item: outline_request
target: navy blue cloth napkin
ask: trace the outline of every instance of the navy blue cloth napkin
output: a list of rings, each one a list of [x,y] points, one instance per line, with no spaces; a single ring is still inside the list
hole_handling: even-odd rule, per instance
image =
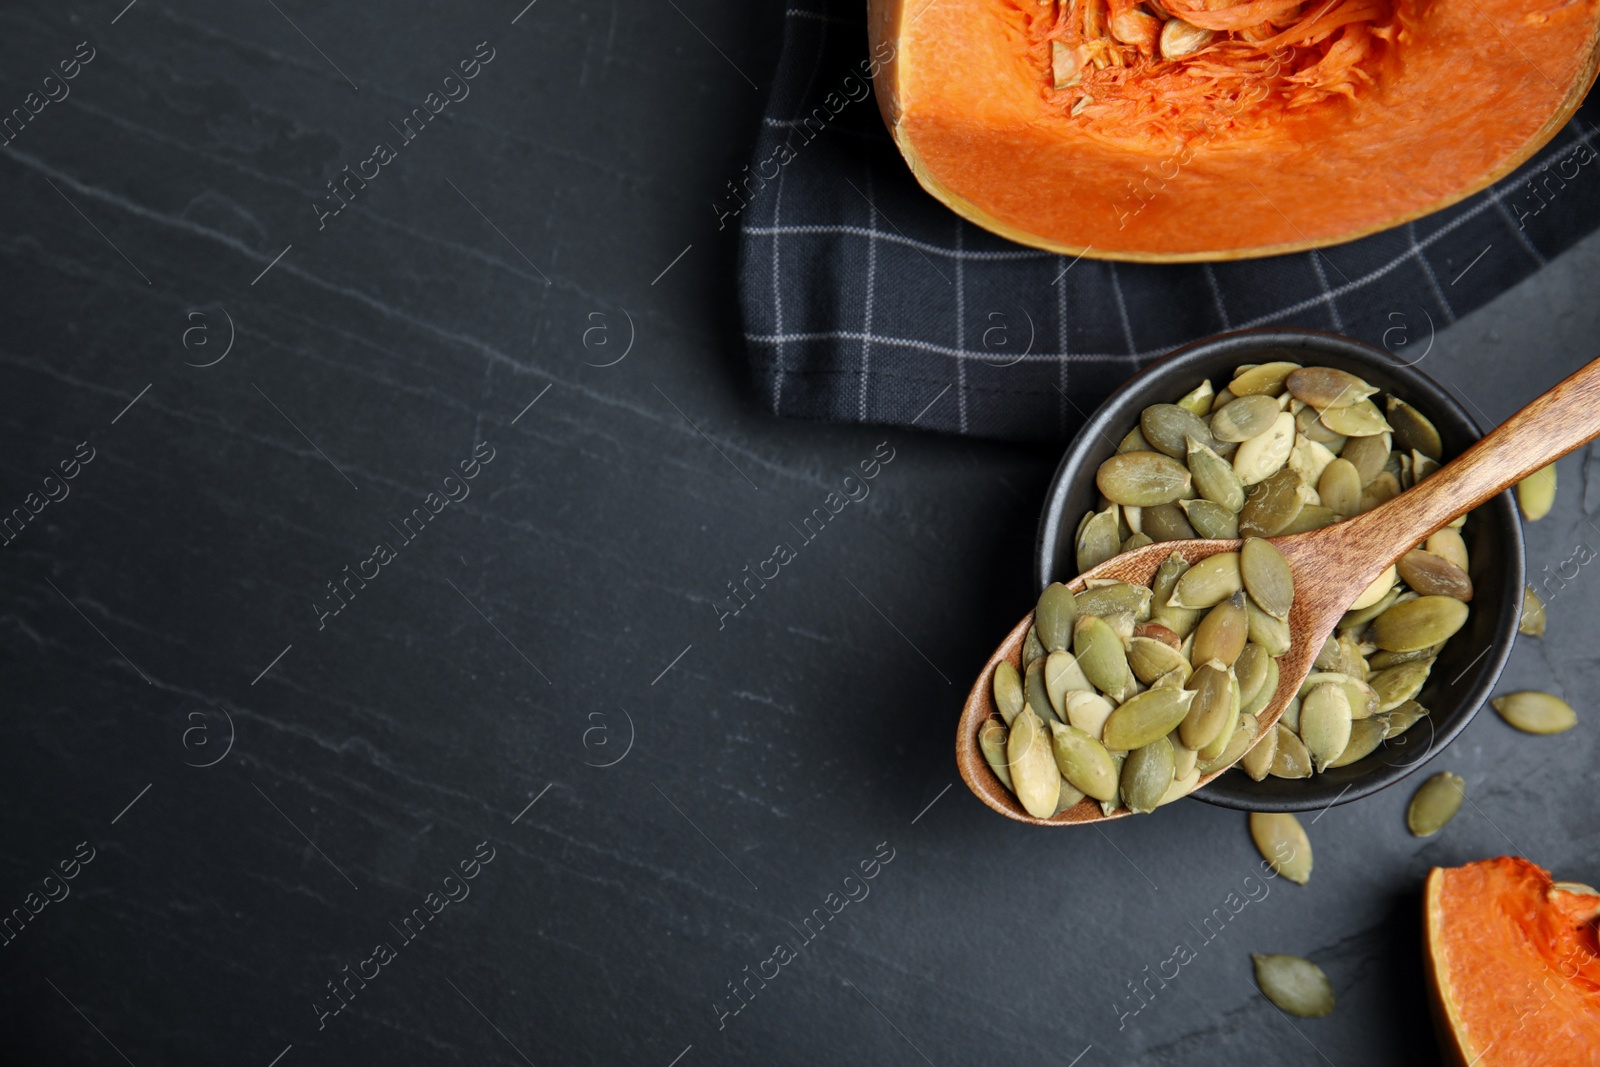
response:
[[[1454,207],[1380,234],[1319,251],[1229,263],[1150,265],[1073,259],[1022,247],[967,223],[920,189],[895,148],[872,99],[864,0],[790,0],[780,63],[752,161],[716,204],[722,226],[740,226],[739,299],[755,388],[763,403],[780,416],[899,425],[992,438],[1046,440],[1068,438],[1105,395],[1141,366],[1180,345],[1224,330],[1263,326],[1310,327],[1344,333],[1415,360],[1443,327],[1529,275],[1600,224],[1600,167],[1596,161],[1600,103],[1591,98],[1554,140],[1514,175]]]

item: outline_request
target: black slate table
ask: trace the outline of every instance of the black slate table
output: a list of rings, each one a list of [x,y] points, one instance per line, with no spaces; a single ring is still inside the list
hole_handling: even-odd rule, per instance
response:
[[[733,245],[711,204],[744,162],[782,28],[782,7],[709,0],[329,4],[298,0],[9,4],[0,15],[2,109],[20,108],[0,157],[5,329],[0,337],[3,689],[0,1024],[17,1062],[120,1063],[940,1064],[1430,1063],[1418,947],[1420,882],[1428,867],[1520,851],[1569,878],[1597,878],[1593,627],[1600,585],[1581,568],[1550,602],[1550,637],[1517,649],[1504,686],[1539,685],[1574,697],[1584,721],[1560,740],[1522,737],[1486,713],[1435,763],[1465,775],[1473,802],[1443,835],[1423,843],[1403,830],[1408,785],[1307,819],[1317,865],[1307,888],[1263,879],[1241,815],[1194,802],[1098,831],[1042,832],[1000,820],[959,785],[950,748],[961,697],[994,641],[1029,605],[1033,525],[1057,449],[1004,447],[908,432],[780,422],[761,414],[747,387],[731,291]],[[1494,422],[1596,353],[1593,238],[1493,305],[1457,324],[1405,320],[1433,370]],[[1528,532],[1531,575],[1566,573],[1600,503],[1584,453],[1562,462],[1557,510]],[[1252,988],[1250,951],[1303,953],[1328,970],[1340,999],[1332,1018],[1290,1021]]]

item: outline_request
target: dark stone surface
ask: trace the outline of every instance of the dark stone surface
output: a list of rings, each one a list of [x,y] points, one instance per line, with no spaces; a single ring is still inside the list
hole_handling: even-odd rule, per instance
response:
[[[778,8],[708,0],[534,4],[413,2],[384,6],[139,1],[116,19],[121,3],[9,5],[0,15],[0,100],[13,108],[86,38],[97,54],[0,154],[5,305],[0,493],[16,508],[84,441],[95,457],[7,546],[0,567],[7,744],[0,746],[2,907],[18,908],[83,841],[94,859],[0,949],[1,1027],[21,1060],[62,1064],[439,1062],[573,1064],[1053,1063],[1427,1063],[1416,908],[1427,866],[1520,850],[1569,877],[1592,879],[1600,820],[1584,786],[1597,753],[1586,700],[1579,729],[1559,740],[1519,737],[1487,713],[1439,761],[1466,776],[1474,803],[1436,840],[1404,833],[1405,786],[1316,819],[1317,874],[1305,889],[1275,881],[1205,945],[1195,929],[1257,870],[1242,816],[1194,802],[1099,831],[1044,833],[998,819],[958,785],[949,749],[964,687],[1004,628],[1027,607],[1034,519],[1055,452],[768,419],[749,398],[731,293],[731,233],[716,233],[710,201],[744,158],[783,18]],[[1469,320],[1440,329],[1427,366],[1497,420],[1594,354],[1594,239]],[[1600,591],[1586,570],[1551,603],[1551,638],[1517,650],[1506,680],[1586,696],[1598,679],[1588,633]],[[312,203],[485,40],[496,52],[469,87],[320,232]],[[1289,1023],[1250,987],[1249,951],[1306,953],[1329,970],[1341,1002],[1333,1018]],[[1558,510],[1528,532],[1531,573],[1568,558],[1600,504],[1581,455],[1562,463]],[[734,1016],[728,983],[757,968],[879,848],[893,860]],[[407,545],[396,525],[482,442],[494,459]],[[808,544],[794,528],[881,445],[893,461]],[[714,600],[783,541],[799,554],[724,627]],[[483,841],[494,857],[412,941],[397,929]],[[1182,938],[1199,950],[1174,981],[1119,1030],[1127,983],[1155,970]],[[321,630],[315,605],[382,540],[397,555]],[[383,941],[394,956],[319,1030],[327,990]]]

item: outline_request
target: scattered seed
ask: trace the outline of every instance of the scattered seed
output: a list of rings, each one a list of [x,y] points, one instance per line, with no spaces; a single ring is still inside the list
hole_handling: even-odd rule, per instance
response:
[[[1291,955],[1262,955],[1253,953],[1256,981],[1263,994],[1274,1004],[1287,1013],[1306,1018],[1315,1018],[1329,1015],[1334,1010],[1335,998],[1331,983],[1321,969],[1309,961]]]
[[[1312,871],[1313,857],[1311,844],[1303,827],[1293,814],[1252,812],[1249,819],[1251,836],[1258,850],[1277,873],[1301,885],[1307,884]]]
[[[1557,482],[1556,466],[1552,463],[1519,482],[1516,488],[1517,499],[1525,519],[1530,522],[1537,521],[1549,513],[1555,501]]]
[[[1414,794],[1407,811],[1407,826],[1415,837],[1426,837],[1435,834],[1455,816],[1465,798],[1465,784],[1463,779],[1447,770],[1429,778]]]
[[[1546,630],[1546,621],[1545,604],[1530,584],[1526,587],[1519,621],[1518,632],[1524,635],[1540,638],[1544,637]]]
[[[1561,733],[1574,727],[1577,722],[1576,712],[1567,702],[1550,694],[1538,691],[1520,691],[1496,698],[1490,702],[1496,711],[1507,723],[1524,732],[1543,735]]]

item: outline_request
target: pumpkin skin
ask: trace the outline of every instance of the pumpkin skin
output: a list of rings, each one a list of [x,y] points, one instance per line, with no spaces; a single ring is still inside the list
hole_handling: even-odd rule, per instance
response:
[[[1501,857],[1454,868],[1433,868],[1427,880],[1424,899],[1425,960],[1435,1025],[1447,1061],[1460,1067],[1527,1067],[1558,1064],[1568,1067],[1600,1064],[1600,957],[1597,953],[1595,919],[1600,910],[1600,896],[1554,888],[1549,873],[1521,858]]]
[[[1505,177],[1557,134],[1594,83],[1600,56],[1600,0],[1449,0],[1394,0],[1407,33],[1361,92],[1286,112],[1243,130],[1168,135],[1110,128],[1071,116],[1050,80],[1050,51],[1036,24],[1051,0],[869,0],[869,29],[875,57],[889,56],[875,83],[880,109],[897,145],[924,189],[971,222],[1017,242],[1072,256],[1154,262],[1226,260],[1279,254],[1336,244],[1392,227],[1446,207]],[[1214,122],[1197,108],[1193,121]]]

